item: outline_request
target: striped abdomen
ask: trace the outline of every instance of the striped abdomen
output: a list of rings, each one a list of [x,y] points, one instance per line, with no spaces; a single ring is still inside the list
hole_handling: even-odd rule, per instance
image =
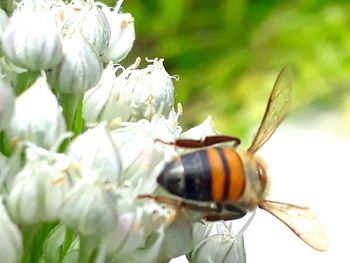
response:
[[[186,154],[166,165],[163,171],[157,179],[160,184],[171,193],[184,198],[201,201],[206,201],[223,202],[227,201],[234,202],[238,200],[243,194],[245,186],[245,182],[244,171],[241,159],[237,153],[233,148],[217,148],[212,147]]]

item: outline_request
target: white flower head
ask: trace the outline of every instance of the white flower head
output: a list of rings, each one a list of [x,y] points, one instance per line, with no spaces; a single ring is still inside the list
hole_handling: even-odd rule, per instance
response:
[[[231,262],[246,263],[246,256],[245,252],[243,234],[246,229],[249,225],[254,217],[255,211],[241,229],[238,234],[235,235],[232,231],[232,222],[228,223],[224,222],[225,221],[214,223],[208,223],[216,226],[205,230],[207,233],[203,235],[204,239],[198,243],[188,257],[191,262],[223,262],[227,263]]]
[[[10,191],[7,201],[9,210],[12,216],[17,223],[30,224],[45,222],[50,222],[57,221],[61,212],[61,207],[65,199],[66,193],[72,188],[73,184],[79,177],[79,171],[76,170],[73,160],[64,155],[46,151],[45,149],[39,148],[33,145],[29,145],[26,151],[26,156],[27,162],[25,166],[16,176],[14,180],[11,184]]]
[[[102,64],[97,54],[91,46],[82,35],[75,33],[75,34],[67,36],[63,40],[63,58],[58,65],[54,67],[48,76],[50,83],[55,87],[63,94],[73,94],[80,95],[91,88],[98,83],[102,74]]]
[[[104,10],[107,18],[111,27],[111,38],[107,49],[104,53],[102,58],[105,63],[112,61],[115,63],[119,62],[125,58],[131,50],[135,39],[134,19],[131,14],[127,13],[120,13],[119,9],[115,8],[114,10],[106,9]]]
[[[193,224],[186,215],[179,210],[174,221],[170,225],[166,227],[164,232],[165,234],[163,242],[159,253],[158,260],[161,261],[168,260],[172,258],[177,257],[189,253],[193,249],[194,245],[194,241],[192,231],[193,233]]]
[[[54,18],[46,9],[32,10],[26,9],[16,13],[11,19],[2,36],[2,50],[12,63],[18,66],[34,71],[51,68],[58,64],[62,58],[62,47],[61,38]]]
[[[143,242],[144,238],[144,228],[142,224],[142,211],[140,207],[136,207],[133,212],[131,208],[130,211],[119,212],[113,224],[113,227],[110,229],[108,234],[104,236],[102,242],[106,245],[108,254],[112,254],[117,253],[118,256],[125,255],[131,253],[137,249]]]
[[[113,261],[130,262],[155,262],[164,236],[163,231],[166,224],[173,216],[173,214],[169,214],[168,210],[161,206],[161,205],[149,200],[138,200],[133,189],[123,188],[125,189],[118,188],[118,195],[117,206],[118,217],[112,231],[104,237],[102,242],[106,249],[107,253],[113,256]]]
[[[150,202],[145,202],[142,207],[143,211],[143,217],[142,219],[145,231],[145,237],[148,237],[150,234],[158,229],[163,231],[165,227],[172,222],[176,215],[176,210],[171,208],[172,207],[167,208],[160,204],[152,201],[151,202],[149,201]]]
[[[122,164],[118,149],[115,144],[112,137],[105,124],[103,123],[95,127],[84,132],[73,140],[66,151],[68,155],[77,160],[80,164],[83,177],[89,177],[103,181],[107,181],[111,183],[116,183],[120,176],[122,169]]]
[[[1,261],[8,263],[16,263],[20,260],[23,253],[22,236],[20,231],[16,225],[12,222],[2,202],[2,197],[0,203],[0,236],[1,244],[0,249]]]
[[[102,54],[106,49],[109,43],[111,35],[111,30],[107,19],[105,15],[99,7],[95,3],[91,2],[87,2],[81,9],[74,14],[67,20],[65,22],[63,27],[63,31],[72,33],[76,32],[81,34],[94,49],[98,55]]]
[[[13,115],[15,103],[15,95],[11,87],[8,85],[2,80],[0,80],[0,130],[6,128],[9,124]]]
[[[164,163],[176,154],[174,148],[165,144],[157,142],[158,139],[166,142],[173,141],[178,135],[181,129],[173,118],[165,119],[163,116],[158,119],[153,119],[151,122],[147,120],[141,120],[136,123],[125,123],[120,127],[111,132],[114,141],[118,147],[123,165],[122,180],[130,180],[134,185],[138,185],[140,193],[149,193],[154,191],[158,186],[155,179],[164,165]]]
[[[128,101],[129,93],[127,87],[124,86],[127,81],[127,78],[131,70],[137,67],[140,59],[137,59],[134,64],[127,69],[123,70],[121,66],[116,66],[111,63],[110,62],[104,70],[101,78],[98,84],[84,94],[83,110],[83,116],[86,122],[91,123],[102,121],[107,121],[109,122],[117,118],[123,121],[129,120],[131,113]],[[115,76],[117,69],[121,69],[124,71],[117,77]]]
[[[115,207],[115,201],[116,199],[111,188],[108,184],[102,183],[100,181],[89,178],[83,178],[76,183],[72,189],[68,192],[65,200],[61,208],[60,218],[62,222],[66,224],[66,225],[75,229],[83,236],[103,236],[106,234],[111,232],[117,218],[117,213]]]
[[[73,16],[80,12],[87,4],[86,2],[80,0],[76,1],[66,2],[63,0],[58,0],[52,1],[48,0],[45,5],[52,15],[56,20],[57,27],[62,31],[62,29],[66,21],[67,21]]]
[[[59,137],[66,132],[66,127],[61,108],[58,103],[56,96],[51,91],[47,83],[45,76],[41,76],[37,80],[29,89],[24,92],[16,99],[14,116],[12,119],[9,132],[12,138],[15,139],[30,141],[35,143],[39,146],[49,149],[54,145]]]
[[[172,79],[174,78],[167,73],[163,65],[164,60],[155,58],[154,60],[148,60],[154,63],[149,65],[146,68],[132,71],[126,85],[130,92],[129,101],[131,109],[132,118],[136,120],[142,119],[144,118],[150,120],[156,115],[162,115],[167,116],[173,107],[174,101],[174,87]]]
[[[113,262],[119,262],[128,263],[137,262],[150,263],[157,262],[157,258],[162,242],[164,238],[164,230],[160,229],[153,232],[151,236],[147,238],[144,243],[131,253],[126,254],[122,254],[116,253],[113,258]]]

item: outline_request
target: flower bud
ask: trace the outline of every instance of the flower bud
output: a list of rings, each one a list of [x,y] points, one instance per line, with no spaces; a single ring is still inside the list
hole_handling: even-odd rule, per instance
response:
[[[164,59],[155,59],[150,61],[154,63],[141,70],[136,70],[132,71],[128,80],[127,87],[130,91],[130,96],[129,100],[133,119],[138,120],[143,118],[150,119],[157,114],[167,116],[173,107],[174,99],[174,87],[171,76],[166,72],[163,63]]]
[[[171,224],[165,228],[164,234],[165,234],[163,242],[158,256],[159,261],[165,261],[170,259],[176,257],[189,253],[193,248],[194,244],[193,243],[193,235],[192,233],[193,225],[184,213],[178,212],[175,219]]]
[[[197,222],[193,223],[193,232],[192,230],[194,242],[195,246],[196,245],[202,241],[210,236],[217,234],[217,231],[216,222],[209,222],[201,221],[197,220],[200,222]]]
[[[25,10],[16,13],[12,18],[9,25],[6,28],[2,36],[2,49],[5,54],[15,65],[26,68],[32,71],[35,71],[43,69],[49,69],[58,64],[62,57],[62,45],[60,35],[56,26],[55,21],[51,14],[44,10],[35,11]]]
[[[54,67],[48,76],[51,84],[64,94],[73,94],[80,95],[98,83],[102,73],[102,64],[96,53],[87,41],[79,34],[74,34],[63,39],[63,58],[59,64]]]
[[[107,19],[104,13],[94,3],[90,3],[83,6],[83,8],[77,12],[66,21],[64,25],[63,30],[71,33],[80,33],[94,49],[98,55],[102,54],[106,49],[108,45],[111,35],[111,30]]]
[[[251,222],[255,214],[254,212],[236,236],[232,231],[232,222],[228,223],[224,222],[210,223],[215,224],[216,228],[216,234],[212,227],[209,231],[213,233],[208,236],[198,243],[191,253],[187,256],[191,262],[223,262],[227,263],[231,262],[246,263],[246,258],[243,235],[244,232]]]
[[[75,184],[75,185],[67,194],[66,199],[61,209],[60,217],[62,222],[68,226],[77,230],[81,235],[88,236],[93,235],[102,236],[112,231],[117,216],[114,197],[110,189],[110,186],[106,185],[94,180],[87,180],[83,178]]]
[[[103,121],[111,121],[114,119],[119,118],[124,121],[128,120],[130,116],[130,108],[128,104],[128,94],[127,90],[124,86],[126,80],[125,78],[129,71],[127,68],[124,72],[117,77],[117,79],[115,75],[116,69],[111,63],[105,68],[99,83],[93,88],[87,91],[84,96],[83,109],[82,108],[84,121],[93,123]]]
[[[7,128],[10,122],[13,115],[14,108],[15,102],[15,95],[11,87],[6,84],[3,80],[0,80],[0,130]]]
[[[129,254],[136,250],[143,242],[144,234],[144,229],[142,225],[142,210],[138,207],[136,207],[133,212],[130,208],[131,211],[120,212],[113,224],[113,228],[110,229],[108,235],[104,236],[102,242],[107,246],[107,250],[109,254],[116,253],[115,257]]]
[[[103,123],[101,125],[86,131],[74,139],[69,146],[66,154],[79,161],[81,168],[81,172],[84,177],[89,177],[101,179],[101,181],[107,181],[111,183],[116,183],[121,173],[122,166],[118,150],[109,132]]]
[[[0,249],[1,261],[8,263],[16,263],[20,261],[23,251],[22,242],[22,238],[21,233],[18,228],[11,220],[1,200],[0,207],[0,236],[1,244]]]
[[[17,223],[30,224],[45,222],[50,222],[57,221],[61,212],[61,207],[65,199],[66,193],[71,188],[73,180],[77,180],[73,176],[74,168],[72,160],[61,154],[52,153],[41,149],[37,149],[28,147],[26,154],[27,158],[27,163],[23,169],[17,174],[11,186],[7,202],[12,217]]]
[[[36,82],[27,90],[20,95],[16,100],[15,107],[15,113],[10,126],[10,134],[13,139],[27,140],[47,149],[51,148],[62,134],[66,132],[65,122],[62,113],[62,111],[55,96],[51,91],[44,76],[38,78]]]
[[[119,255],[119,253],[113,256],[113,262],[133,263],[134,262],[152,263],[157,262],[157,256],[159,252],[164,236],[164,233],[162,229],[153,232],[151,236],[146,239],[145,244],[141,246],[136,250],[131,253]]]
[[[105,63],[112,61],[115,63],[117,63],[124,59],[128,54],[131,51],[135,38],[134,19],[131,14],[127,13],[124,14],[120,13],[118,9],[114,9],[113,11],[105,10],[105,13],[109,23],[111,26],[111,38],[107,49],[103,54],[102,58]]]

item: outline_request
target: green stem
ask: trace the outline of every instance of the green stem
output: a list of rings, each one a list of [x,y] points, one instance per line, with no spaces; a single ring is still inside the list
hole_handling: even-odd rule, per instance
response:
[[[61,254],[61,258],[64,258],[64,254],[65,256],[68,250],[72,244],[74,240],[75,236],[75,232],[72,230],[66,227],[65,228],[65,237],[64,242],[62,246]]]
[[[83,128],[84,124],[84,120],[82,116],[83,97],[84,96],[80,96],[78,101],[77,108],[75,114],[74,122],[73,127],[73,131],[75,135],[78,134],[80,134]]]
[[[6,155],[5,142],[5,135],[4,131],[0,131],[0,152],[4,154],[5,155]]]
[[[61,94],[61,98],[62,102],[63,112],[67,127],[67,129],[73,131],[74,126],[74,122],[79,102],[79,96],[78,96],[74,94]]]
[[[96,258],[96,253],[97,247],[99,240],[96,239],[96,237],[88,237],[80,236],[80,240],[79,253],[78,263],[90,263],[94,262],[95,256]]]
[[[36,234],[39,229],[40,228],[36,225],[31,225],[27,226],[23,226],[21,229],[23,236],[23,255],[21,261],[21,263],[30,263],[33,250],[33,241]]]
[[[15,90],[16,95],[20,95],[23,92],[29,87],[33,84],[40,75],[40,72],[38,71],[34,72],[30,71],[26,71],[17,75],[17,81],[16,85]]]

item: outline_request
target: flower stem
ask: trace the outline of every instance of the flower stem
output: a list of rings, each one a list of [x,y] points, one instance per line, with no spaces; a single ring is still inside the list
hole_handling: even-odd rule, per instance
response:
[[[33,247],[33,244],[34,238],[39,228],[38,226],[34,225],[35,226],[31,225],[29,226],[25,226],[21,228],[21,231],[23,235],[23,255],[21,261],[21,263],[27,263],[31,262],[31,256],[33,253],[33,249],[35,249],[35,247]]]
[[[0,152],[5,155],[7,155],[6,145],[5,140],[5,133],[4,131],[0,131]]]
[[[89,236],[91,237],[81,236],[80,237],[79,256],[78,263],[93,263],[96,256],[98,241],[96,238],[96,237]]]
[[[40,75],[40,72],[35,72],[27,71],[17,75],[17,82],[15,90],[16,95],[18,95],[20,94],[33,84]]]
[[[63,112],[67,127],[67,129],[73,131],[73,127],[75,118],[75,114],[78,106],[79,100],[79,96],[78,96],[74,94],[61,94],[61,101],[63,109]]]
[[[68,250],[73,242],[75,237],[75,232],[72,230],[66,227],[65,228],[65,237],[64,242],[62,246],[61,254],[61,258],[63,258],[66,254]]]

